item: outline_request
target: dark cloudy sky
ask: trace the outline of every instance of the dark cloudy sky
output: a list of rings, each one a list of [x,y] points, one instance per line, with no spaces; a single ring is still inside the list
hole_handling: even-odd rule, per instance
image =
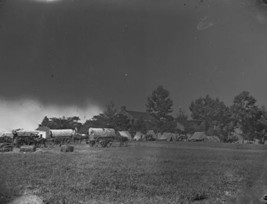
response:
[[[61,106],[81,108],[91,106],[100,107],[112,100],[117,106],[126,105],[129,109],[138,110],[145,110],[146,99],[154,88],[158,85],[162,85],[170,91],[176,110],[180,105],[185,110],[193,99],[208,94],[217,97],[230,104],[234,96],[243,90],[247,90],[258,99],[259,104],[267,105],[266,83],[267,69],[267,7],[259,0],[147,0],[56,0],[2,0],[0,6],[0,97],[3,103],[14,103],[22,100],[31,100],[44,107],[55,106]]]

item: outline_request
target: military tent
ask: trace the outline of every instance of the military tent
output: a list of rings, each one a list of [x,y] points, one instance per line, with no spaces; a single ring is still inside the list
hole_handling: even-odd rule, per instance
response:
[[[219,137],[217,136],[206,136],[206,138],[204,138],[205,143],[206,142],[210,142],[219,143],[220,141]]]
[[[207,137],[205,133],[203,132],[195,132],[189,139],[188,137],[188,141],[205,141],[203,140]]]
[[[116,133],[114,129],[110,128],[89,128],[88,132],[89,136],[100,136],[105,137],[116,136]]]
[[[156,134],[156,139],[159,140],[160,140],[160,139],[162,136],[163,135],[159,132],[157,133]]]
[[[119,131],[120,136],[128,138],[130,140],[132,140],[132,138],[131,134],[127,131]]]
[[[175,133],[165,132],[163,134],[159,135],[158,140],[167,141],[176,141],[177,139],[177,137]]]
[[[157,136],[153,130],[148,130],[146,134],[147,136],[151,136],[153,139],[157,139]]]
[[[144,134],[140,132],[136,132],[136,133],[133,139],[136,141],[139,141],[143,139],[144,135]]]

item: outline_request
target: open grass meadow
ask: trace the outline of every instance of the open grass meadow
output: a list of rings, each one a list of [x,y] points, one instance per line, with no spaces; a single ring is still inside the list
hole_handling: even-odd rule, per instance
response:
[[[51,149],[40,149],[34,153],[21,153],[17,152],[0,154],[0,204],[7,203],[18,196],[27,193],[38,195],[48,204],[61,203],[67,204],[104,203],[204,203],[260,203],[259,199],[267,190],[267,145],[248,145],[197,143],[137,142],[130,143],[128,147],[91,148],[86,145],[76,145],[73,153],[61,153],[58,147]]]

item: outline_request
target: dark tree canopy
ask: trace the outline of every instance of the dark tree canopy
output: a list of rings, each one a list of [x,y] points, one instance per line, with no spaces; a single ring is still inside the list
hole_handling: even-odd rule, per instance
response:
[[[51,129],[78,129],[80,128],[82,124],[78,121],[81,119],[77,116],[69,117],[61,117],[57,118],[57,117],[48,118],[46,115],[40,125],[41,126],[49,127]]]
[[[174,119],[173,118],[171,114],[172,112],[173,101],[171,100],[169,91],[163,88],[163,86],[159,86],[152,92],[152,96],[148,97],[146,106],[147,110],[147,112],[151,114],[151,115],[154,119],[153,124],[154,122],[154,130],[162,132],[162,131],[167,130],[172,131],[175,127]]]
[[[191,112],[191,116],[194,120],[203,121],[205,126],[204,130],[211,135],[223,135],[221,134],[227,135],[228,128],[227,127],[230,122],[230,115],[231,115],[228,107],[221,101],[217,98],[212,98],[208,95],[205,97],[201,97],[197,99],[192,102],[191,103],[189,108]]]
[[[257,133],[260,129],[261,122],[260,124],[261,119],[264,115],[264,110],[260,108],[256,105],[256,100],[249,92],[245,91],[244,91],[234,97],[233,105],[231,106],[232,118],[233,121],[235,126],[237,126],[241,128],[244,134],[247,139],[253,139]]]
[[[177,122],[182,123],[180,124],[186,125],[188,120],[188,116],[183,109],[179,108],[176,118],[175,118]]]
[[[171,100],[169,95],[170,95],[169,91],[163,88],[163,86],[159,86],[151,93],[153,94],[149,97],[148,97],[146,106],[147,108],[147,112],[148,112],[154,117],[157,119],[164,118],[167,116],[169,116],[172,112],[173,101]]]
[[[83,124],[82,131],[83,132],[87,131],[88,133],[88,129],[91,127],[98,128],[113,128],[119,131],[122,130],[128,130],[130,127],[130,122],[127,116],[121,114],[117,114],[117,110],[113,102],[110,102],[110,103],[106,105],[106,108],[103,113],[99,113],[101,114],[95,116],[90,120],[88,120]]]
[[[101,128],[113,128],[117,125],[115,125],[115,119],[114,121],[117,111],[113,102],[110,102],[110,103],[106,105],[106,108],[103,113],[100,113],[100,114],[93,117],[91,121],[92,127]]]

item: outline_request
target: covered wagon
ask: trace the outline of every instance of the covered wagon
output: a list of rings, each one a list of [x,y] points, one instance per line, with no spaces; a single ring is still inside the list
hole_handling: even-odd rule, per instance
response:
[[[126,145],[128,140],[130,140],[126,137],[123,137],[113,129],[111,128],[89,128],[88,132],[89,138],[89,142],[90,146],[96,146],[107,147],[111,146],[113,142],[120,142],[120,146],[125,145]]]
[[[0,132],[0,143],[12,143],[13,142],[13,138],[14,136],[12,132]]]
[[[27,130],[21,129],[17,129],[12,131],[13,135],[13,141],[16,146],[19,147],[23,145],[30,145],[39,146],[43,145],[46,146],[45,143],[46,140],[40,132],[35,130]]]
[[[75,131],[71,129],[50,129],[50,137],[49,141],[55,144],[60,144],[58,145],[66,144],[70,143],[75,134]]]
[[[0,135],[0,152],[5,152],[14,150],[13,149],[13,133],[11,132],[1,132]]]

